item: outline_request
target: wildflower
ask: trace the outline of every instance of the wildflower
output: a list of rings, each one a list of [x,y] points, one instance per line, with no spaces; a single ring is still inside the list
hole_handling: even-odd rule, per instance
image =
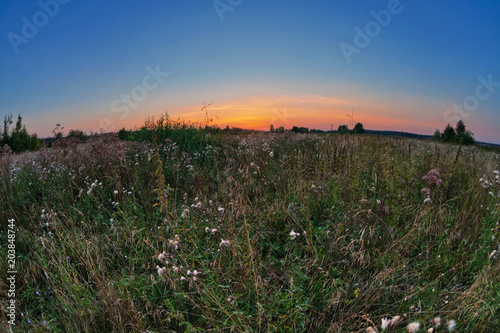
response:
[[[195,282],[199,281],[199,278],[195,276],[193,278],[194,283]]]
[[[291,239],[292,240],[293,240],[299,235],[301,234],[294,232],[294,230],[292,230],[289,235],[290,235]]]
[[[381,326],[382,330],[388,329],[387,328],[390,322],[390,320],[386,318],[382,318],[381,323],[382,321]]]
[[[180,241],[178,240],[173,240],[169,239],[168,242],[169,242],[169,246],[170,246],[177,250],[180,246]]]
[[[272,150],[269,154],[269,155],[272,159],[274,157],[274,153]]]
[[[158,274],[160,277],[164,275],[166,273],[166,269],[165,267],[163,268],[158,267],[160,266],[156,266],[158,273]]]
[[[429,328],[427,332],[428,333],[433,333],[434,332],[434,328]]]
[[[163,262],[167,262],[167,259],[168,255],[164,250],[163,253],[159,254],[158,256],[158,260],[162,261]]]
[[[192,272],[194,276],[200,275],[202,273],[197,271],[197,270],[195,270]]]
[[[366,331],[368,333],[376,333],[376,332],[372,327],[368,327]]]
[[[219,207],[218,210],[221,214],[224,214],[225,210],[223,207]]]
[[[396,316],[391,319],[389,323],[389,328],[394,328],[396,327],[403,322],[406,318],[407,317],[406,314],[403,314],[403,316]]]
[[[422,180],[427,182],[430,184],[435,184],[438,186],[439,186],[443,183],[437,170],[433,169],[434,170],[429,171],[426,176],[422,177]]]
[[[448,331],[452,331],[456,326],[456,324],[455,320],[451,320],[447,322],[446,326]]]
[[[233,296],[229,296],[227,299],[228,302],[232,305],[234,305],[235,299],[235,297]]]
[[[441,321],[440,317],[435,317],[432,321],[431,323],[433,327],[437,329],[440,325]]]
[[[192,273],[189,269],[186,274],[189,275],[193,274]]]
[[[496,248],[489,256],[489,259],[492,259],[495,255],[497,252]]]
[[[178,267],[177,266],[173,266],[173,272],[176,273],[178,272]]]
[[[184,277],[182,276],[181,276],[180,281],[184,282],[188,280]]]
[[[414,323],[411,323],[407,326],[406,331],[409,333],[414,333],[418,331],[420,326],[421,325],[417,322],[412,322]]]
[[[221,243],[220,241],[219,247],[228,247],[230,243],[230,241],[229,240],[225,240],[221,238]]]
[[[185,219],[186,218],[188,213],[189,213],[189,209],[185,208],[187,209],[184,209],[182,215],[181,213],[181,218]]]
[[[421,191],[421,193],[427,197],[429,197],[431,192],[432,191],[428,188],[423,188]]]
[[[428,197],[424,199],[424,204],[430,203],[433,201]]]
[[[116,190],[115,189],[113,193],[116,195],[118,195],[118,191]]]
[[[213,234],[217,232],[219,230],[216,228],[211,229],[208,227],[206,227],[205,230],[207,233],[211,233]]]

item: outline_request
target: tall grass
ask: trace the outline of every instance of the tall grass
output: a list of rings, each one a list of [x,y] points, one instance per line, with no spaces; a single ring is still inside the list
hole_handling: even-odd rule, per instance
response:
[[[456,320],[458,332],[491,332],[500,329],[500,263],[493,251],[498,248],[500,187],[493,172],[500,167],[500,154],[469,147],[459,147],[408,139],[361,136],[282,134],[223,135],[210,133],[187,124],[163,118],[147,121],[144,127],[130,136],[131,141],[121,141],[114,135],[101,135],[84,144],[69,143],[23,155],[2,154],[0,158],[0,211],[3,245],[8,218],[17,219],[18,291],[18,325],[12,329],[22,332],[164,332],[171,331],[256,332],[342,332],[365,331],[368,326],[379,327],[383,317],[407,314],[409,321],[419,321],[426,330],[435,316]],[[437,169],[444,184],[428,185],[422,178],[432,169]],[[424,203],[423,187],[431,187],[430,202]],[[2,282],[5,287],[6,262],[1,260]],[[299,235],[294,239],[289,235],[292,230]],[[485,178],[492,184],[483,187]]]

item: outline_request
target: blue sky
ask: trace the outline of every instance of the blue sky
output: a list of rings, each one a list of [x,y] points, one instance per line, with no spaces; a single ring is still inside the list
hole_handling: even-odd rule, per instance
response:
[[[362,122],[365,128],[399,130],[428,134],[461,117],[478,140],[500,143],[500,3],[492,1],[433,1],[429,0],[373,1],[266,1],[260,0],[182,1],[178,0],[122,1],[36,1],[21,0],[0,2],[0,115],[21,113],[29,131],[47,137],[58,122],[67,129],[110,130],[140,126],[147,116],[168,112],[173,117],[202,122],[204,114],[200,110],[204,102],[211,103],[210,112],[218,117],[218,125],[268,129],[271,122],[288,127],[295,125],[326,129],[349,123],[346,114],[354,109],[356,120]],[[357,47],[355,41],[356,27],[369,37],[369,45]],[[386,24],[376,23],[373,13],[389,13],[391,21]],[[358,48],[348,61],[341,48],[342,43]],[[147,68],[167,73],[157,83]],[[26,39],[26,22],[39,30]],[[133,93],[135,89],[132,105],[124,103],[122,97]],[[144,82],[156,87],[144,91]]]

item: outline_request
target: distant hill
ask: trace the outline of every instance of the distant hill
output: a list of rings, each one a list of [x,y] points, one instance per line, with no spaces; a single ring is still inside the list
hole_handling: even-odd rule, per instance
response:
[[[431,139],[433,135],[425,135],[406,132],[398,131],[393,131],[373,130],[365,130],[365,134],[379,135],[390,136],[398,136],[415,138],[426,139]]]
[[[432,139],[432,135],[425,135],[399,131],[374,130],[365,130],[365,134],[375,135],[392,136],[396,136],[413,138],[426,139]],[[483,142],[476,141],[475,144],[490,147],[500,148],[500,144],[498,144]],[[328,132],[336,133],[338,131],[325,131]],[[311,130],[311,132],[315,131],[316,130]],[[320,132],[324,132],[322,131],[317,131]]]

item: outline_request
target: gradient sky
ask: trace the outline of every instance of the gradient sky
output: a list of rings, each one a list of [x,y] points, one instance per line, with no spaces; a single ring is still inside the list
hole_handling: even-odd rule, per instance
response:
[[[283,0],[190,0],[55,1],[3,0],[0,4],[0,116],[21,114],[29,131],[47,137],[58,122],[65,127],[65,132],[73,128],[87,130],[130,128],[141,125],[146,117],[167,112],[171,117],[197,122],[203,121],[205,114],[201,110],[204,102],[210,103],[209,112],[217,124],[268,130],[270,124],[290,128],[294,125],[325,129],[349,123],[348,115],[354,108],[354,117],[368,129],[393,130],[429,134],[462,117],[477,140],[500,143],[500,2],[483,0],[471,1],[434,0],[368,1],[336,0],[325,1]],[[358,49],[347,58],[342,50],[347,44]],[[148,73],[157,69],[164,73],[157,82]],[[373,12],[380,14],[381,23],[376,23]],[[124,103],[124,97],[133,93],[135,97]]]

